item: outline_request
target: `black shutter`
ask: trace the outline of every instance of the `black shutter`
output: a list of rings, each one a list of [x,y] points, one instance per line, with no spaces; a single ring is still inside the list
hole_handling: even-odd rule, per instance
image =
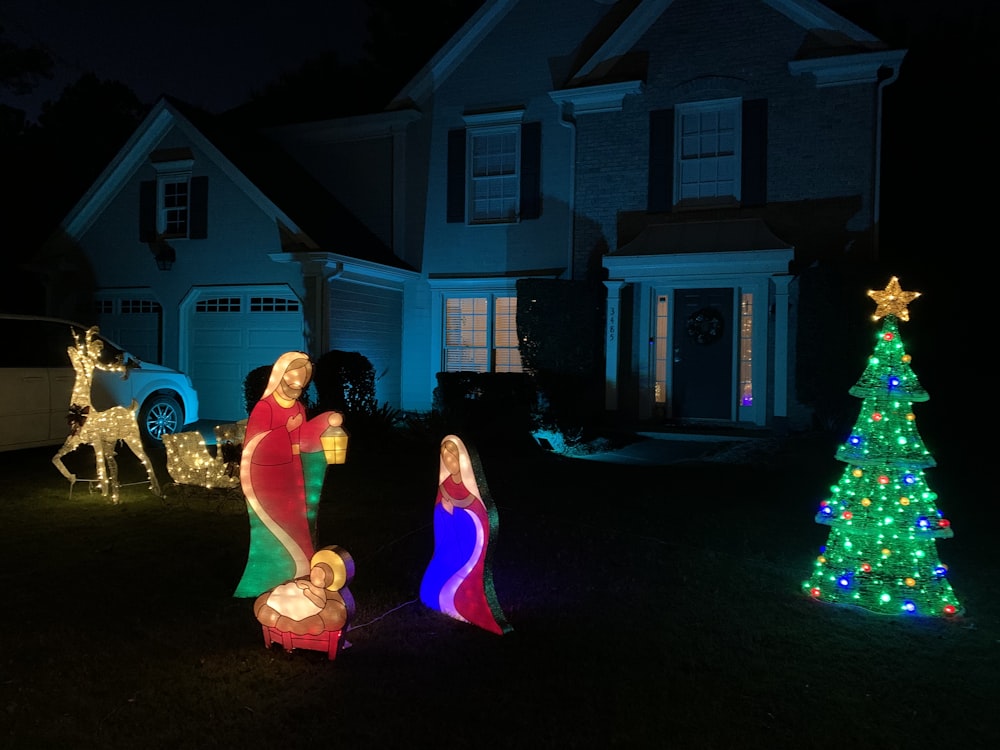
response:
[[[191,179],[190,183],[191,195],[190,193],[189,239],[202,239],[207,238],[208,194],[208,176],[198,176]]]
[[[465,222],[466,178],[466,133],[464,128],[449,131],[448,136],[446,210],[448,223]]]
[[[674,109],[650,111],[649,176],[647,203],[647,212],[666,212],[672,209],[673,198],[672,191],[673,185],[674,137]]]
[[[746,206],[763,206],[767,200],[767,99],[743,101],[742,178],[741,205]]]
[[[139,242],[153,242],[156,237],[156,181],[142,181],[140,185],[139,202]]]
[[[520,220],[540,218],[541,213],[540,171],[541,147],[541,122],[523,123],[521,131]]]

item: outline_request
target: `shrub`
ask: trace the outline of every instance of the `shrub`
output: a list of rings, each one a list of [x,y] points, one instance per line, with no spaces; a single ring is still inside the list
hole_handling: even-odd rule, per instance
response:
[[[372,415],[379,409],[376,399],[375,384],[375,370],[369,359],[358,352],[349,352],[338,350],[330,350],[317,359],[314,369],[314,380],[318,400],[317,407],[319,411],[335,410],[347,414],[355,415],[359,414]]]
[[[245,406],[247,415],[249,415],[256,404],[262,397],[267,386],[274,364],[256,367],[248,373],[244,380],[243,387]],[[303,393],[299,400],[310,417],[317,413],[314,384],[310,383],[305,393]]]

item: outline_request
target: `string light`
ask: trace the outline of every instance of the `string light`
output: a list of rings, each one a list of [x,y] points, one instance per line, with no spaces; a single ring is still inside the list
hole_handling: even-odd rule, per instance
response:
[[[839,482],[821,502],[814,521],[829,527],[827,540],[803,589],[812,599],[852,605],[883,614],[940,617],[952,617],[963,611],[947,578],[948,569],[937,557],[936,540],[953,537],[950,522],[937,507],[937,495],[928,486],[924,470],[936,466],[919,433],[911,405],[929,399],[910,367],[913,358],[905,352],[897,321],[909,319],[907,307],[920,293],[903,291],[894,276],[884,290],[868,292],[878,305],[874,319],[882,319],[882,329],[875,337],[874,351],[858,381],[848,392],[863,401],[858,419],[848,438],[837,448],[836,459],[847,464]]]
[[[183,432],[162,435],[166,452],[168,473],[176,484],[201,486],[209,489],[224,488],[236,488],[240,486],[239,457],[245,431],[245,421],[229,425],[220,425],[215,428],[217,451],[215,457],[211,454],[203,437],[199,432]],[[227,446],[232,446],[232,451],[226,450]]]

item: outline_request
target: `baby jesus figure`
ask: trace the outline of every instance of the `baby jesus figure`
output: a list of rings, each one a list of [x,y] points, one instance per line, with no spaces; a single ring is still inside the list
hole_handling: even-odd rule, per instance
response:
[[[345,586],[353,577],[354,567],[352,557],[340,547],[328,547],[315,552],[309,575],[287,581],[260,595],[254,603],[254,612],[259,622],[266,626],[297,635],[318,635],[326,631],[336,631],[344,628],[354,609],[353,597]]]

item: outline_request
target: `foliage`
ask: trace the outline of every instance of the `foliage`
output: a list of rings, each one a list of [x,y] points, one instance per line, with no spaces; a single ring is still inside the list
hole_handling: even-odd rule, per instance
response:
[[[93,74],[86,74],[64,89],[58,101],[45,103],[38,123],[3,134],[0,140],[0,162],[9,181],[17,186],[0,205],[0,220],[8,228],[7,247],[18,248],[22,267],[35,269],[37,278],[51,280],[51,268],[62,261],[41,253],[42,244],[54,235],[64,237],[58,223],[86,191],[137,127],[146,111],[133,92],[121,83],[98,80]],[[24,311],[48,312],[38,307],[42,298],[30,283],[13,284],[4,309]],[[59,289],[49,293],[53,305],[63,305]],[[76,289],[78,296],[83,297],[85,292]]]
[[[347,414],[373,414],[377,408],[375,384],[376,380],[374,367],[368,358],[358,352],[349,352],[338,350],[329,350],[315,361],[313,380],[318,394],[318,407],[320,411],[335,410]]]
[[[246,411],[248,416],[253,408],[262,397],[269,380],[270,373],[273,368],[273,365],[266,365],[255,368],[249,372],[244,380],[243,388]]]
[[[22,47],[3,38],[4,27],[0,26],[0,85],[17,95],[27,95],[37,87],[40,78],[52,79],[53,63],[52,56],[40,46]]]
[[[805,270],[799,277],[799,307],[797,319],[796,364],[796,399],[814,411],[814,427],[839,435],[846,433],[856,413],[856,404],[846,393],[856,377],[858,365],[864,362],[868,354],[864,340],[855,333],[867,327],[871,316],[870,301],[860,291],[872,286],[866,279],[882,280],[882,274],[874,275],[872,269],[848,264],[822,263]]]
[[[531,411],[535,397],[535,386],[529,375],[522,373],[438,372],[437,377],[438,384],[434,391],[433,408],[452,429],[448,431],[466,435],[475,440],[512,442],[527,439],[531,426]]]
[[[535,409],[536,427],[578,428],[591,425],[598,420],[603,408],[602,387],[604,382],[603,323],[605,293],[603,286],[589,282],[541,279],[522,279],[517,282],[517,320],[519,347],[524,368],[535,380],[539,398]]]
[[[371,113],[381,110],[431,58],[482,4],[482,0],[437,0],[415,4],[409,0],[365,0],[368,10],[368,38],[365,45],[366,57],[357,61],[344,61],[335,51],[306,60],[300,68],[286,72],[253,94],[250,100],[236,111],[240,118],[258,127]],[[327,92],[325,96],[316,96],[317,91]]]
[[[274,365],[272,364],[260,366],[250,371],[243,382],[243,390],[246,412],[248,416],[256,404],[262,397],[268,383]],[[298,399],[305,409],[308,417],[312,417],[319,411],[315,394],[315,383],[310,383],[304,393]]]

